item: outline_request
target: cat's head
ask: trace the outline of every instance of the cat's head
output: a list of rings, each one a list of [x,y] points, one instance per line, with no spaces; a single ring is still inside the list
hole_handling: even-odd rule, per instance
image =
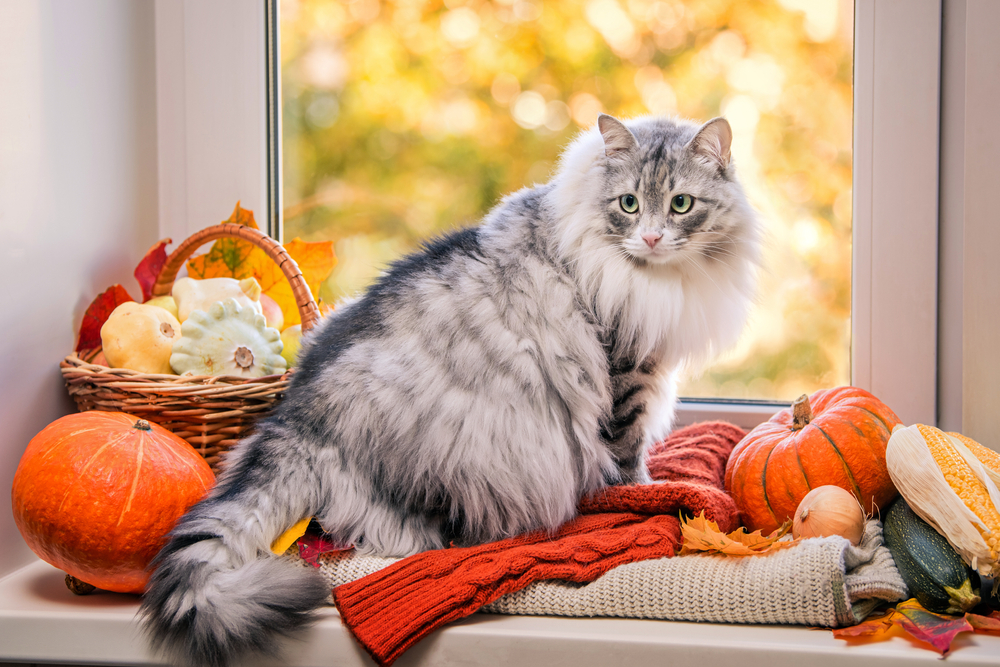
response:
[[[717,118],[699,127],[693,124],[654,118],[639,119],[626,124],[608,115],[601,115],[597,123],[604,149],[603,207],[606,220],[605,237],[633,262],[652,265],[681,264],[730,253],[731,236],[745,220],[730,213],[745,203],[731,167],[732,130],[725,118]]]
[[[758,222],[738,181],[731,158],[732,130],[724,117],[701,124],[661,117],[642,117],[624,122],[602,113],[595,128],[583,134],[565,153],[557,179],[556,195],[563,221],[568,223],[561,232],[560,245],[569,252],[572,245],[599,242],[614,250],[618,256],[639,268],[673,267],[677,269],[701,270],[704,264],[739,259],[756,263],[760,232]]]
[[[727,120],[718,118],[703,124],[652,116],[621,121],[601,114],[595,127],[583,133],[565,152],[551,190],[558,252],[568,266],[573,266],[589,301],[595,304],[599,319],[608,322],[632,322],[637,328],[652,320],[661,332],[673,329],[679,317],[705,322],[704,335],[714,337],[721,348],[736,335],[715,335],[722,331],[739,333],[753,291],[761,244],[761,226],[737,178],[731,154],[732,132]],[[687,298],[668,303],[662,295],[670,293],[671,286],[682,286]],[[694,312],[697,303],[706,304],[701,312]],[[683,313],[676,309],[683,300]]]

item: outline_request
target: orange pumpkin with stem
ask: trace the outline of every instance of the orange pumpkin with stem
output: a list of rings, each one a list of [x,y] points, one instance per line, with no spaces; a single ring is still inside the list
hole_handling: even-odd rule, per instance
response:
[[[92,411],[68,415],[51,423],[30,441],[16,472],[12,490],[12,503],[15,521],[26,543],[40,558],[85,583],[110,591],[141,593],[148,578],[147,566],[165,543],[167,534],[187,509],[204,496],[215,480],[209,465],[188,443],[160,426],[123,413]]]
[[[886,506],[898,494],[886,468],[885,451],[892,428],[901,421],[888,407],[868,392],[854,387],[839,387],[800,397],[791,407],[780,411],[768,421],[753,429],[734,449],[727,464],[725,485],[740,511],[743,522],[750,530],[761,529],[765,535],[777,528],[794,515],[795,509],[809,491],[819,486],[834,485],[852,492],[869,515]]]

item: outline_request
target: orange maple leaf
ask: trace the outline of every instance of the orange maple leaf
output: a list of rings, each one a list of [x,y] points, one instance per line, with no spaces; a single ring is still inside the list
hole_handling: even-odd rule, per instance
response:
[[[980,633],[1000,636],[1000,611],[992,611],[989,616],[978,615],[967,612],[965,618],[973,628],[975,632]]]
[[[221,277],[231,277],[236,279],[255,278],[261,286],[263,292],[276,301],[282,309],[285,327],[301,323],[301,319],[290,284],[276,263],[260,249],[251,243],[240,239],[221,239],[216,241],[207,253],[192,259],[188,263],[189,276],[198,279]],[[318,302],[319,289],[333,270],[336,260],[332,242],[306,242],[296,238],[283,246],[298,266],[314,298]],[[244,209],[238,203],[232,214],[223,224],[238,224],[258,229],[252,211]]]
[[[890,630],[893,626],[897,613],[893,608],[886,611],[873,614],[860,623],[855,625],[842,628],[837,628],[832,631],[834,637],[843,639],[863,637],[871,638],[875,638],[879,637]]]
[[[715,522],[706,519],[703,512],[698,516],[681,522],[682,544],[680,555],[695,553],[719,553],[727,555],[740,556],[757,555],[790,546],[797,541],[778,542],[780,538],[786,534],[791,527],[790,520],[766,537],[758,530],[748,535],[743,527],[726,534],[721,532]]]
[[[266,254],[254,245],[241,239],[226,238],[217,240],[206,253],[189,260],[188,265],[189,276],[198,279],[229,277],[240,279],[252,276],[246,265],[255,252],[267,259]],[[242,208],[238,202],[231,216],[222,224],[237,224],[259,230],[252,212]]]
[[[282,246],[296,262],[314,297],[317,295],[322,284],[329,276],[337,262],[332,242],[306,242],[297,237]]]

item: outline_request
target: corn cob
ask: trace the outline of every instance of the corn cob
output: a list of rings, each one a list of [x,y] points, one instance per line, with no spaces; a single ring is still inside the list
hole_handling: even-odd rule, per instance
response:
[[[970,566],[984,576],[1000,575],[1000,511],[1000,491],[987,473],[987,469],[959,439],[947,435],[936,428],[918,424],[910,427],[896,426],[887,445],[886,460],[890,475],[897,488],[916,513],[941,533]]]
[[[961,441],[985,467],[988,474],[994,483],[1000,487],[1000,453],[997,452],[959,433],[952,432],[948,432],[948,435]]]

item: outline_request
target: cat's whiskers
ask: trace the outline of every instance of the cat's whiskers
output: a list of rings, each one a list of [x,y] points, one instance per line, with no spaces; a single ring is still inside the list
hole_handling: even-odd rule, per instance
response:
[[[738,260],[742,257],[731,249],[735,241],[731,236],[719,233],[724,237],[722,239],[714,240],[691,239],[691,248],[698,253],[711,259],[715,259],[728,266],[730,266],[727,262],[723,261],[722,257],[732,258]]]
[[[681,256],[682,261],[691,266],[697,269],[717,288],[721,291],[721,287],[718,283],[707,270],[697,259],[698,258],[687,253],[682,253]]]
[[[628,269],[635,266],[639,258],[636,257],[621,245],[612,245],[616,252],[610,257],[613,260],[618,262],[618,265],[614,268]]]

